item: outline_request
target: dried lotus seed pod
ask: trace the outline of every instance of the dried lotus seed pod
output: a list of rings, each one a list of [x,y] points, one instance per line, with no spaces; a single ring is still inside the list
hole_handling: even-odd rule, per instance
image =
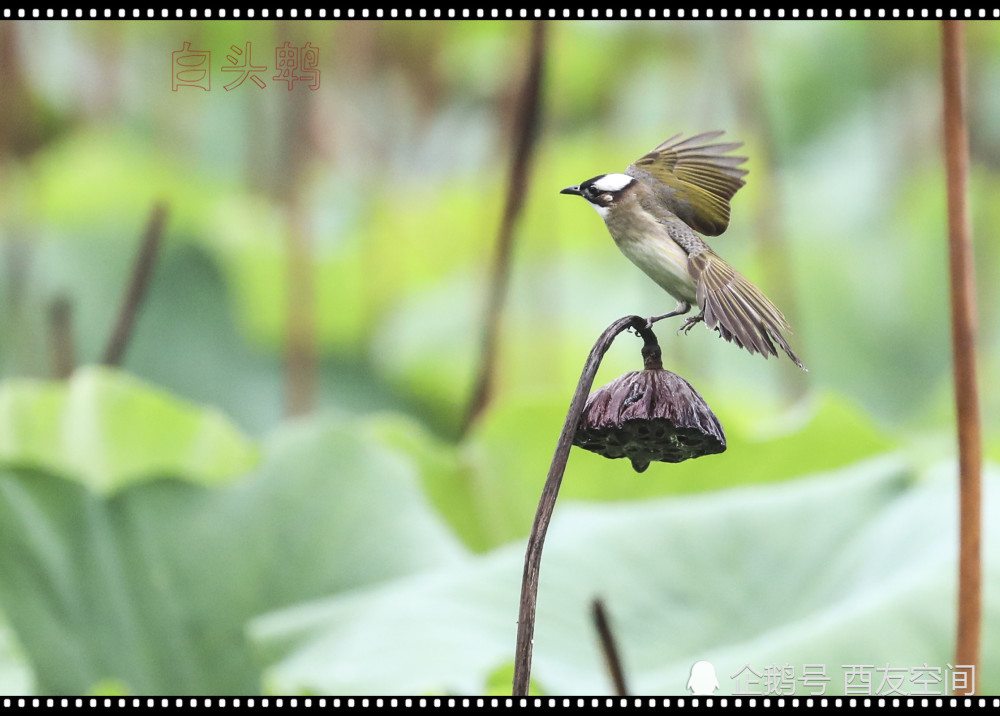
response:
[[[636,472],[643,472],[652,461],[677,463],[689,459],[723,452],[727,444],[720,422],[702,398],[688,382],[676,374],[661,368],[629,372],[590,394],[574,438],[574,444],[609,458],[629,458]]]

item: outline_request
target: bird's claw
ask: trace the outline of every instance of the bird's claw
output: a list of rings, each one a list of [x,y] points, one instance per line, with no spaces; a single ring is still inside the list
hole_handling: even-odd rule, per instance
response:
[[[683,325],[678,328],[677,332],[678,336],[682,332],[688,334],[692,327],[693,327],[698,323],[704,320],[704,316],[702,312],[697,315],[688,317],[683,324]]]

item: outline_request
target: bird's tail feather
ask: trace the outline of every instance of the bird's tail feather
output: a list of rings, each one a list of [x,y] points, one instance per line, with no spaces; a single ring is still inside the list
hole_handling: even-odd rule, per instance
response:
[[[697,285],[697,301],[702,310],[705,323],[711,329],[716,329],[721,337],[752,353],[759,353],[765,357],[778,355],[775,342],[796,365],[805,370],[805,366],[792,350],[783,333],[791,330],[781,311],[751,283],[713,252],[706,251],[689,257],[689,269]]]

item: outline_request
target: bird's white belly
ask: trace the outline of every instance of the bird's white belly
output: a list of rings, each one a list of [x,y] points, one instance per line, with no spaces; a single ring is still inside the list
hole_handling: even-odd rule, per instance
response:
[[[619,238],[615,236],[615,241],[622,253],[665,290],[678,300],[696,304],[696,286],[688,271],[688,254],[668,236],[659,226],[660,230],[643,233],[641,241],[627,237]]]

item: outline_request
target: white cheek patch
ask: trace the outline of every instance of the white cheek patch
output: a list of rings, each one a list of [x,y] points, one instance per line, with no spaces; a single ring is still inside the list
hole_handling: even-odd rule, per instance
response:
[[[596,211],[600,214],[602,218],[606,219],[609,212],[609,208],[588,202],[590,205],[594,207]]]
[[[625,174],[617,173],[613,173],[604,176],[594,183],[593,186],[602,192],[617,192],[624,188],[634,181],[634,178]]]

